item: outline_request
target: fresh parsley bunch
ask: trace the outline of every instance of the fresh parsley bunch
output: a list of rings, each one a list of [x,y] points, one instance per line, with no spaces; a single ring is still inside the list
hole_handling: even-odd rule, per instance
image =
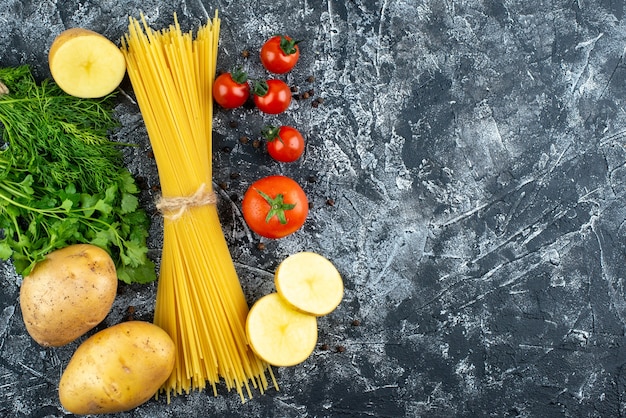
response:
[[[0,96],[0,139],[3,143],[0,154],[0,259],[12,260],[18,274],[27,275],[35,264],[52,251],[74,243],[91,243],[107,250],[116,263],[119,279],[127,283],[146,283],[156,279],[154,263],[147,257],[147,240],[150,221],[145,211],[141,209],[137,195],[139,190],[132,175],[124,166],[119,143],[109,140],[108,133],[118,124],[112,116],[112,95],[99,99],[82,99],[65,94],[53,81],[46,80],[37,85],[28,66],[0,69],[0,79],[6,88]]]

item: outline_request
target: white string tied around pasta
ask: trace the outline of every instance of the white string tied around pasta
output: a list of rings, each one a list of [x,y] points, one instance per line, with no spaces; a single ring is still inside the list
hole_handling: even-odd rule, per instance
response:
[[[185,212],[194,207],[217,204],[216,194],[210,190],[206,183],[202,183],[195,193],[191,196],[177,197],[160,197],[156,204],[156,208],[162,213],[164,217],[170,220],[176,220],[182,217]]]

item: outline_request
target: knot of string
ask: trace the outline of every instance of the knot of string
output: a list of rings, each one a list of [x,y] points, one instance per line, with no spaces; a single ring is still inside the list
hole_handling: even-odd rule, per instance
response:
[[[216,196],[203,182],[193,195],[181,197],[160,197],[156,204],[156,208],[163,214],[164,218],[171,220],[179,219],[186,211],[194,207],[216,204]]]

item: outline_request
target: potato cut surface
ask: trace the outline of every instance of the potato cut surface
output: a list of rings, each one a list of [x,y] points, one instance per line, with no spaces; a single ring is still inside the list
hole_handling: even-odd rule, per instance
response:
[[[311,252],[299,252],[288,257],[280,263],[275,273],[275,285],[278,293],[290,304],[300,311],[317,316],[325,315],[333,311],[342,300],[344,291],[343,281],[340,274],[334,265],[326,258],[319,254]]]
[[[54,81],[67,93],[74,96],[84,98],[95,98],[102,97],[114,91],[122,81],[126,71],[125,59],[120,49],[107,38],[95,32],[84,29],[74,28],[61,33],[54,41],[49,54],[49,66]]]
[[[247,318],[246,330],[250,345],[254,352],[262,359],[272,365],[281,367],[292,366],[300,363],[307,359],[315,348],[318,333],[316,317],[295,310],[276,293],[270,293],[257,301],[251,308]]]

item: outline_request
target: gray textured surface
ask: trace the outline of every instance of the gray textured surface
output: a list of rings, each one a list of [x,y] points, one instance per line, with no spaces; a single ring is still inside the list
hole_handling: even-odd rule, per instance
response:
[[[626,415],[625,185],[626,167],[625,63],[626,25],[623,2],[604,0],[565,1],[513,0],[317,1],[244,3],[231,1],[44,1],[4,0],[0,5],[0,65],[32,64],[40,77],[47,76],[46,52],[54,36],[64,28],[83,25],[118,40],[126,30],[127,16],[143,10],[154,27],[168,25],[175,10],[183,24],[193,29],[218,7],[223,22],[219,67],[225,70],[240,62],[255,77],[264,75],[256,54],[264,39],[279,31],[303,40],[301,61],[286,81],[325,99],[323,105],[311,107],[312,99],[296,101],[284,116],[266,117],[251,109],[215,113],[215,182],[229,185],[219,200],[223,226],[249,302],[272,290],[271,275],[280,259],[303,249],[321,252],[335,263],[346,281],[345,299],[336,311],[320,320],[320,344],[328,344],[300,366],[276,370],[281,387],[242,404],[235,393],[195,393],[175,398],[170,405],[154,400],[121,417],[239,416],[243,417],[434,416],[616,417]],[[63,417],[56,393],[58,378],[76,345],[46,350],[35,345],[24,330],[17,300],[19,281],[8,266],[2,266],[0,304],[0,414],[21,417]],[[293,176],[307,191],[314,205],[304,229],[281,241],[266,241],[265,251],[256,249],[258,239],[245,227],[236,198],[258,177],[276,172]],[[265,122],[294,123],[309,140],[303,160],[290,166],[273,163],[260,149],[238,143],[242,134],[254,139]],[[122,97],[118,109],[123,124],[118,139],[143,144],[127,158],[134,173],[155,186],[154,164],[136,105]],[[139,318],[151,319],[155,286],[132,286],[123,289],[105,325],[121,321],[128,306],[135,306]],[[159,225],[156,219],[151,244],[158,259]],[[245,48],[253,54],[245,61],[239,53]],[[153,192],[146,190],[145,201],[150,206]]]

